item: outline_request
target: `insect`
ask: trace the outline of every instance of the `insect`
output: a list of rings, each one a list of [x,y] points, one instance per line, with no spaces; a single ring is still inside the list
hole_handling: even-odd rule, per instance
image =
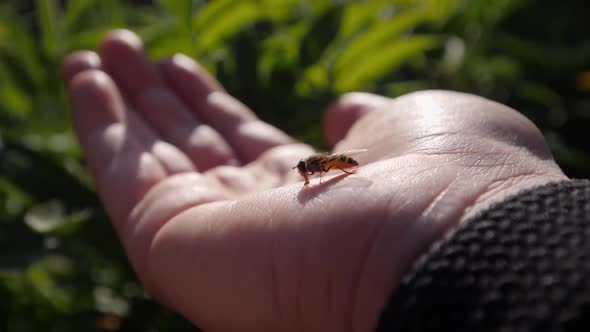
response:
[[[301,159],[293,169],[297,169],[300,175],[304,177],[305,181],[304,186],[309,185],[309,177],[316,172],[320,172],[320,184],[321,182],[321,177],[323,172],[327,172],[334,168],[336,168],[348,174],[353,174],[355,170],[351,171],[345,170],[360,165],[356,160],[349,156],[367,151],[366,149],[360,149],[358,150],[352,150],[344,152],[332,154],[326,153],[320,153],[314,154],[305,159]]]

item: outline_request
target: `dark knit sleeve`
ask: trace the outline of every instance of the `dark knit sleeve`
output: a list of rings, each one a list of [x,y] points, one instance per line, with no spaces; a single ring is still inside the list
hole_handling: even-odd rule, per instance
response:
[[[573,180],[550,184],[520,193],[491,207],[482,213],[464,222],[433,247],[416,265],[392,294],[380,318],[377,331],[451,331],[455,332],[490,331],[515,332],[519,331],[590,331],[590,180]]]

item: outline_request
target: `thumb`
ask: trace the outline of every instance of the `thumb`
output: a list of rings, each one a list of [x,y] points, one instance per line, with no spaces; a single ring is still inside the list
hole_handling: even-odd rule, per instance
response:
[[[366,114],[374,110],[380,109],[392,101],[392,99],[385,97],[373,94],[361,92],[354,92],[343,95],[331,104],[324,115],[323,124],[324,139],[328,146],[332,147],[346,136],[348,131],[356,121]]]

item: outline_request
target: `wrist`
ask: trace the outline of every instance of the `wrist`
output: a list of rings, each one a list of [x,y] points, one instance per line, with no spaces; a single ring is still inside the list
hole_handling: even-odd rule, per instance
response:
[[[410,197],[422,197],[427,203],[417,212],[412,213],[396,211],[395,217],[385,217],[383,221],[385,225],[370,251],[371,253],[364,265],[365,276],[359,283],[359,295],[354,312],[356,316],[354,331],[372,331],[391,293],[395,291],[402,280],[421,255],[427,252],[429,248],[455,226],[468,218],[485,210],[492,204],[502,201],[522,191],[549,183],[568,179],[552,160],[537,160],[526,155],[522,158],[512,157],[509,162],[505,155],[514,156],[518,154],[507,152],[493,157],[477,155],[465,157],[460,167],[451,166],[447,168],[441,166],[424,177],[429,178],[448,178],[447,182],[438,182],[428,179],[421,179],[431,185],[418,194]],[[421,172],[417,169],[425,162],[417,161],[414,167],[414,177],[405,181],[416,181],[417,174]],[[445,165],[445,156],[433,164]],[[482,160],[487,158],[487,167],[481,167]]]
[[[471,175],[473,179],[480,183],[480,191],[473,196],[472,203],[466,205],[463,215],[457,222],[462,222],[487,209],[493,204],[504,200],[525,190],[544,185],[553,182],[568,180],[568,177],[563,173],[552,159],[546,160],[538,160],[527,156],[523,158],[513,157],[514,161],[501,163],[494,167],[480,174]]]

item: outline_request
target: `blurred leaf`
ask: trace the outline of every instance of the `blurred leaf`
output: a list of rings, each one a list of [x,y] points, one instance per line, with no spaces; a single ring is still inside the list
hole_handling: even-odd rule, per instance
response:
[[[7,136],[6,141],[6,148],[0,161],[0,173],[5,174],[10,178],[13,183],[21,188],[28,193],[35,199],[39,201],[48,201],[55,197],[68,197],[68,206],[82,209],[97,203],[97,199],[92,191],[85,185],[84,181],[68,171],[60,162],[56,162],[52,157],[40,152],[32,150],[19,142],[17,143]]]
[[[86,210],[78,211],[70,215],[66,215],[65,208],[60,201],[54,200],[36,205],[30,208],[24,218],[25,223],[33,230],[38,233],[64,234],[76,230],[82,222],[86,221],[90,216],[90,211]]]
[[[560,96],[556,93],[547,87],[537,83],[528,82],[520,82],[518,89],[515,91],[518,95],[531,101],[550,108],[558,106],[560,104],[561,100]]]
[[[11,31],[11,22],[8,20],[0,20],[0,48],[4,48],[10,41]],[[4,12],[0,10],[0,14]]]
[[[422,35],[424,36],[414,36],[408,39],[398,40],[390,43],[373,54],[367,54],[362,59],[358,59],[355,63],[351,63],[347,68],[337,73],[336,86],[337,91],[341,93],[344,92],[362,89],[364,85],[369,82],[377,80],[392,72],[412,57],[419,55],[430,49],[435,47],[440,44],[436,37]]]
[[[140,31],[142,37],[144,38],[145,44],[147,46],[150,57],[157,59],[163,58],[179,52],[186,54],[190,56],[194,55],[192,37],[188,34],[182,34],[176,33],[176,26],[171,22],[162,22],[158,25],[148,27]]]
[[[104,35],[108,32],[117,27],[108,25],[103,27],[89,30],[86,30],[82,32],[75,32],[70,35],[68,41],[66,48],[70,50],[85,49],[94,49]]]
[[[461,0],[423,0],[423,6],[421,7],[426,13],[428,17],[428,21],[427,22],[431,29],[438,30],[444,29],[445,25],[452,19],[459,8],[459,4]]]
[[[26,214],[24,219],[26,224],[35,231],[41,233],[46,233],[60,226],[65,220],[65,213],[63,205],[58,200],[53,200],[46,203],[35,205]]]
[[[27,272],[27,276],[34,290],[55,309],[62,312],[67,311],[72,307],[72,298],[65,289],[59,286],[56,282],[55,277],[60,275],[69,273],[71,270],[71,263],[65,258],[61,256],[48,256],[48,257],[30,267]]]
[[[158,0],[159,3],[171,13],[175,16],[179,23],[180,29],[186,31],[190,31],[192,15],[193,11],[193,0]]]
[[[482,0],[459,0],[459,5],[463,10],[461,18],[471,23],[476,23],[488,27],[493,27],[510,14],[522,7],[529,1],[527,0],[498,0],[494,1]]]
[[[32,34],[28,32],[24,26],[20,22],[0,11],[0,19],[6,27],[6,35],[3,41],[0,38],[0,66],[4,65],[3,71],[4,79],[10,79],[19,84],[29,84],[37,88],[45,77],[45,73],[41,63],[40,54],[41,52]],[[8,62],[2,64],[2,60],[11,60]],[[20,72],[20,75],[14,75]]]
[[[6,178],[0,177],[0,198],[4,197],[0,211],[5,212],[8,214],[15,215],[22,213],[23,209],[32,201],[30,196],[24,191],[19,187]]]
[[[340,26],[343,9],[339,6],[335,6],[328,9],[312,22],[311,26],[303,37],[300,42],[300,63],[305,66],[317,61],[333,39],[336,37]]]
[[[126,300],[121,297],[116,295],[111,288],[103,287],[96,287],[93,292],[97,310],[101,312],[106,313],[115,314],[121,316],[126,316],[129,310],[129,304]]]
[[[315,65],[306,69],[306,70],[301,79],[297,82],[296,86],[296,90],[298,95],[307,95],[311,94],[315,90],[320,90],[324,89],[329,86],[330,82],[329,78],[328,73],[325,67],[320,65]]]
[[[483,77],[494,77],[498,79],[515,79],[521,77],[522,71],[518,63],[515,62],[512,58],[504,56],[492,56],[486,58],[486,65],[482,67],[480,63],[471,67],[471,68],[476,76]]]
[[[234,4],[225,10],[222,17],[216,20],[211,19],[207,20],[208,24],[204,25],[201,20],[197,19],[195,24],[197,27],[196,31],[198,40],[197,51],[202,52],[222,43],[224,39],[236,33],[244,27],[253,24],[261,15],[259,8],[255,4],[249,1],[242,1],[237,3],[230,1]],[[226,2],[225,0],[212,1],[212,3],[221,3]],[[206,8],[213,5],[209,5],[204,8]],[[201,17],[200,14],[197,18]]]
[[[354,2],[347,6],[345,8],[340,31],[340,37],[346,37],[357,32],[367,26],[371,23],[379,19],[380,13],[389,9],[393,10],[396,1],[386,0],[374,0],[376,1]]]
[[[282,22],[287,21],[300,13],[302,5],[302,0],[256,0],[265,16],[271,19],[276,22]]]
[[[61,31],[59,27],[59,20],[60,20],[57,0],[38,0],[39,19],[42,36],[42,43],[44,48],[47,53],[53,56],[57,56],[60,52],[61,48]]]
[[[398,96],[420,90],[423,90],[433,88],[427,84],[429,83],[419,80],[414,80],[410,81],[396,81],[392,83],[386,84],[384,86],[384,90],[386,95],[393,96]]]
[[[562,72],[565,70],[573,70],[588,65],[590,56],[590,41],[585,44],[580,45],[576,47],[561,45],[557,45],[550,47],[524,40],[516,36],[511,36],[504,33],[498,33],[496,42],[498,46],[514,55],[518,55],[520,60],[525,60],[536,66],[540,66],[544,70],[556,72]]]
[[[273,71],[280,70],[280,68],[290,67],[291,68],[298,66],[297,62],[299,53],[299,37],[292,31],[295,29],[289,29],[291,30],[275,34],[267,39],[261,44],[262,50],[258,66],[258,74],[266,85],[270,81]]]
[[[32,111],[32,104],[29,99],[29,95],[20,88],[15,80],[12,80],[12,76],[8,72],[8,71],[0,61],[0,77],[3,78],[0,82],[0,100],[3,102],[0,105],[0,111],[4,110],[17,116],[23,117]]]
[[[225,14],[231,7],[235,5],[235,1],[231,0],[218,0],[214,1],[210,1],[198,11],[197,15],[194,17],[192,22],[193,30],[197,32],[204,29],[208,26],[222,19]],[[250,2],[249,0],[241,1],[242,2]]]
[[[67,1],[63,19],[64,30],[69,31],[73,30],[83,19],[85,14],[90,10],[96,6],[97,0],[76,0],[74,1]]]
[[[334,66],[335,71],[346,71],[351,67],[354,62],[358,62],[361,58],[381,52],[383,46],[389,43],[394,39],[403,33],[415,28],[421,23],[425,21],[428,17],[426,12],[422,11],[408,11],[395,16],[389,20],[373,25],[361,35],[357,37],[345,48],[341,51]]]
[[[19,252],[12,252],[4,253],[0,254],[0,282],[2,281],[1,277],[11,273],[17,273],[22,272],[29,268],[33,264],[42,258],[44,253],[39,250],[29,249],[27,251],[23,250]],[[3,242],[3,248],[7,248],[6,247]],[[3,229],[4,232],[10,229]]]

